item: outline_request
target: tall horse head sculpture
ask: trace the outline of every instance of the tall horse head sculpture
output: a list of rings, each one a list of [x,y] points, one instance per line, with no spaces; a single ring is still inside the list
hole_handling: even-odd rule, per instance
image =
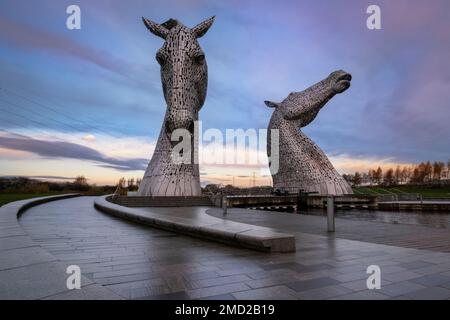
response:
[[[207,89],[207,67],[205,55],[197,40],[205,34],[214,22],[214,16],[192,28],[188,28],[176,20],[170,19],[161,25],[143,17],[143,22],[150,32],[166,41],[156,54],[156,59],[160,66],[163,91],[167,107],[164,120],[155,150],[138,190],[138,195],[145,196],[199,196],[201,192],[197,154],[196,150],[198,146],[194,136],[194,122],[198,120],[198,114],[205,101]],[[190,133],[191,143],[190,161],[181,163],[174,162],[172,155],[173,149],[177,142],[173,139],[172,134],[179,129],[184,129]]]

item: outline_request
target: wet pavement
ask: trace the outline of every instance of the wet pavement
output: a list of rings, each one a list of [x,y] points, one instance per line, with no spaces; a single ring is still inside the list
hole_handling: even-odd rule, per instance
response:
[[[93,208],[93,198],[81,197],[40,205],[29,210],[20,218],[20,224],[37,244],[61,262],[80,265],[83,276],[126,299],[450,299],[450,253],[396,247],[337,238],[344,233],[329,236],[324,232],[325,222],[323,217],[305,216],[274,213],[254,214],[242,209],[229,209],[227,218],[257,225],[265,225],[281,231],[289,232],[293,231],[296,237],[296,253],[262,253],[197,239],[128,222],[103,214]],[[367,290],[367,267],[374,264],[381,266],[381,290]],[[363,222],[368,225],[354,225],[389,235],[394,229],[378,229],[382,226],[399,227],[404,226],[371,222]],[[350,223],[362,223],[349,220],[337,219],[337,230]],[[220,214],[220,210],[212,209],[211,214]],[[407,225],[407,229],[420,227]],[[307,228],[309,233],[303,232],[302,228]],[[411,237],[416,230],[410,230]]]
[[[338,238],[346,239],[411,248],[422,249],[444,252],[450,252],[450,230],[442,227],[434,227],[424,224],[412,223],[413,219],[422,219],[429,224],[431,214],[427,217],[413,217],[418,214],[399,212],[378,217],[378,213],[383,214],[383,212],[351,210],[347,211],[337,211],[336,217],[336,231],[332,236]],[[309,210],[309,214],[300,214],[243,209],[234,208],[228,210],[227,219],[235,221],[270,227],[292,233],[297,232],[329,236],[326,230],[326,220],[323,210]],[[207,212],[214,216],[222,216],[222,209],[211,209]],[[407,223],[397,222],[406,220]]]
[[[349,219],[358,221],[362,220],[395,224],[407,224],[425,226],[437,228],[450,228],[450,213],[434,212],[394,211],[382,211],[370,210],[350,209],[336,210],[336,217],[345,219]],[[306,212],[302,213],[308,215],[317,215],[322,216],[326,214],[323,209],[311,209]]]
[[[211,207],[200,206],[196,207],[192,206],[164,207],[126,207],[109,202],[105,197],[98,197],[94,202],[94,207],[108,214],[124,219],[168,231],[195,237],[262,251],[277,252],[291,252],[295,251],[295,237],[292,235],[275,231],[270,228],[236,222],[216,217],[206,214],[206,211]]]

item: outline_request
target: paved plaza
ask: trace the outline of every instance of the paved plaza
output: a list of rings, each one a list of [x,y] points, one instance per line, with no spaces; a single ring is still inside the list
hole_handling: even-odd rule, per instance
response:
[[[389,222],[377,221],[367,221],[364,217],[356,218],[362,211],[354,210],[348,210],[345,214],[345,218],[336,218],[336,232],[332,234],[326,232],[326,220],[324,216],[297,214],[240,209],[229,209],[225,218],[234,221],[275,228],[290,233],[306,233],[352,240],[410,248],[424,249],[441,252],[450,252],[450,234],[447,221],[442,221],[434,227],[427,225],[411,224],[406,217],[414,214],[415,219],[429,221],[429,214],[404,212],[390,212],[390,216],[397,215],[393,218],[389,217]],[[223,210],[214,208],[207,211],[210,215],[223,218]],[[382,216],[386,213],[365,210],[364,214],[371,218],[375,215]],[[436,213],[433,218],[446,220],[447,216]],[[350,218],[353,211],[355,218]],[[314,210],[316,215],[318,210]]]
[[[112,203],[104,197],[98,197],[94,203],[95,208],[111,215],[114,216],[168,231],[195,237],[252,249],[261,251],[272,252],[295,252],[295,237],[291,234],[284,233],[275,231],[271,228],[244,223],[236,222],[215,217],[206,213],[210,207],[206,206],[152,207],[135,207],[131,208]]]
[[[28,284],[14,282],[14,277],[20,277],[20,270],[31,265],[34,278],[39,279],[40,272],[47,273],[48,258],[64,265],[80,265],[83,276],[83,287],[91,290],[80,298],[133,299],[450,299],[450,253],[398,247],[344,239],[318,234],[305,233],[301,228],[297,232],[293,220],[306,221],[304,216],[279,213],[264,213],[276,219],[262,219],[260,214],[248,210],[231,209],[227,216],[232,219],[261,224],[258,219],[266,220],[266,226],[272,225],[276,231],[286,231],[296,235],[296,253],[267,253],[244,249],[189,237],[129,222],[109,216],[94,209],[92,197],[80,197],[42,204],[26,211],[19,221],[24,231],[32,240],[28,247],[23,243],[20,248],[14,245],[14,237],[25,237],[10,231],[9,237],[3,232],[2,242],[1,253],[0,278],[16,284],[19,291],[21,286],[29,288]],[[7,265],[17,250],[30,250],[31,253],[37,249],[45,251],[48,257],[42,261],[30,259],[19,264]],[[381,290],[367,290],[366,285],[366,268],[373,264],[380,266],[382,283]],[[54,269],[54,279],[59,279],[62,283],[49,280],[52,286],[64,286],[66,274],[60,274],[62,269]],[[59,299],[70,299],[76,296],[70,292],[38,298]],[[308,217],[318,222],[315,231],[325,227],[325,219],[321,217]],[[375,231],[384,224],[374,222],[367,222]],[[347,222],[337,219],[338,237],[341,223]],[[0,298],[5,298],[5,288],[0,290]],[[211,209],[211,214],[219,214],[221,210]]]

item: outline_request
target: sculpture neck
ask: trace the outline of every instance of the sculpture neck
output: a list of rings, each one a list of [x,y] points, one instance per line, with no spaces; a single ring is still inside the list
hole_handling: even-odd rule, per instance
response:
[[[166,128],[166,121],[168,113],[166,111],[166,115],[162,125],[156,146],[154,152],[159,154],[159,161],[162,166],[169,168],[169,172],[178,172],[179,175],[180,167],[185,166],[198,165],[198,145],[198,140],[191,136],[190,141],[176,141],[174,145],[172,143],[170,134],[167,133]],[[172,156],[172,152],[174,152],[174,147],[178,145],[178,143],[183,143],[179,146],[187,146],[188,143],[191,149],[190,156],[190,160],[188,163],[178,164],[173,162]],[[198,121],[198,112],[196,112],[194,118],[196,119],[193,121]]]

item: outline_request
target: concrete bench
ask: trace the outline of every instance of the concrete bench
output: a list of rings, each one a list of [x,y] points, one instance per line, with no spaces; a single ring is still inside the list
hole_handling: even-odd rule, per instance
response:
[[[270,228],[263,227],[216,218],[204,213],[209,207],[162,207],[140,208],[133,208],[121,206],[107,201],[106,197],[99,197],[95,200],[94,204],[97,209],[109,214],[135,222],[166,230],[191,236],[246,248],[269,252],[291,252],[295,251],[295,238],[292,234],[280,233]]]

